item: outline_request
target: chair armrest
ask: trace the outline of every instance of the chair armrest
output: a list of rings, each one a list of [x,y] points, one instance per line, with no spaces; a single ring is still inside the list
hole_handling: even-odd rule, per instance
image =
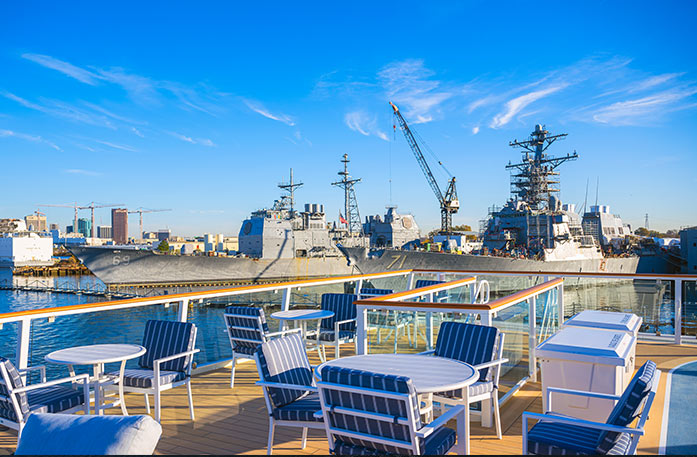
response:
[[[345,323],[356,322],[357,319],[355,318],[351,319],[347,319],[342,321],[337,321],[335,322],[335,326],[345,324]]]
[[[46,382],[46,366],[44,365],[38,365],[36,366],[31,366],[24,369],[17,369],[21,376],[22,375],[32,371],[40,371],[41,375],[41,382]]]
[[[492,361],[479,364],[472,366],[477,370],[478,370],[502,364],[509,361],[509,359],[505,358],[500,358],[502,359],[497,359]]]
[[[610,432],[625,433],[642,436],[645,434],[643,427],[637,428],[624,427],[603,423],[574,418],[566,416],[561,416],[528,412],[524,412],[522,417],[523,419],[523,427],[527,430],[527,423],[528,419],[536,419],[542,421],[559,423],[580,426],[593,429],[606,431]]]
[[[268,381],[264,381],[260,380],[255,383],[255,384],[263,387],[296,390],[304,390],[313,392],[317,392],[318,388],[314,386],[308,386],[292,384],[272,382]]]
[[[269,337],[273,337],[280,336],[292,333],[300,333],[302,332],[302,328],[297,328],[289,329],[277,331],[277,332],[268,333],[264,336]]]
[[[548,387],[546,395],[547,405],[548,410],[551,411],[552,409],[552,393],[560,393],[572,395],[583,396],[593,398],[616,400],[618,400],[622,397],[615,395],[611,394],[599,393],[587,391],[576,390],[556,387]]]
[[[433,355],[435,352],[435,350],[429,350],[427,351],[421,352],[416,355]]]
[[[73,376],[40,383],[13,389],[12,390],[13,393],[20,393],[29,391],[40,388],[48,387],[68,382],[74,382],[82,380],[87,383],[90,377],[88,374],[82,374]]]
[[[465,411],[465,406],[461,405],[457,405],[447,411],[432,422],[423,427],[415,432],[415,435],[418,437],[425,438],[452,419],[461,414]]]
[[[324,418],[322,409],[318,411],[317,411],[312,415],[317,419],[322,419]]]
[[[153,363],[154,365],[158,366],[162,363],[179,358],[195,354],[196,353],[200,352],[200,349],[193,349],[195,350],[187,351],[169,356],[154,360]]]

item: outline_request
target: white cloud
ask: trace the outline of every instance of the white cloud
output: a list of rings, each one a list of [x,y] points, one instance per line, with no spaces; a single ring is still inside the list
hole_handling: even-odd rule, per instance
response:
[[[472,134],[475,135],[479,133],[480,129],[480,127],[478,126],[476,126],[472,128]]]
[[[131,146],[118,144],[106,141],[94,139],[93,141],[109,147],[126,151],[131,152],[137,152],[137,150]]]
[[[613,125],[633,125],[637,123],[644,123],[652,120],[657,116],[666,112],[696,106],[693,104],[689,104],[682,106],[679,103],[697,93],[697,89],[691,88],[692,89],[659,92],[642,98],[617,102],[597,110],[592,115],[592,119],[597,122]]]
[[[66,173],[82,175],[87,176],[100,176],[103,174],[98,172],[88,170],[80,169],[67,169],[63,171]]]
[[[530,104],[538,100],[567,87],[566,83],[560,85],[553,86],[540,90],[531,92],[517,97],[508,101],[505,105],[505,110],[494,117],[490,124],[490,128],[497,128],[506,125],[513,117]]]
[[[166,132],[176,138],[188,143],[201,145],[211,147],[215,147],[216,145],[212,140],[205,138],[195,138],[191,137],[175,132]]]
[[[0,129],[0,137],[12,137],[32,142],[45,144],[58,151],[62,151],[62,149],[56,144],[37,135],[31,135],[4,129]]]
[[[243,99],[244,104],[251,110],[267,118],[278,121],[290,126],[294,126],[295,124],[293,118],[285,114],[280,113],[276,114],[272,113],[265,107],[260,102],[252,100],[247,99]]]
[[[385,133],[377,128],[377,123],[375,117],[372,117],[361,111],[348,112],[344,117],[344,122],[350,129],[359,133],[365,136],[373,135],[385,141],[389,141],[389,139]]]
[[[144,134],[137,129],[138,128],[132,127],[131,126],[131,131],[138,136],[142,138],[144,138]]]
[[[1,92],[0,95],[18,103],[27,108],[41,112],[52,116],[66,119],[91,125],[106,127],[112,129],[117,129],[104,115],[91,113],[82,109],[59,101],[49,100],[43,100],[43,104],[32,102],[9,92]]]
[[[60,72],[81,82],[91,85],[97,85],[99,77],[90,71],[77,67],[67,62],[62,61],[49,56],[37,54],[25,53],[22,57],[43,66]]]

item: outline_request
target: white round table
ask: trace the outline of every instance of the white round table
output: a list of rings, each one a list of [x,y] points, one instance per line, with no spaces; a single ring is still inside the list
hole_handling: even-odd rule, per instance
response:
[[[45,356],[45,362],[68,365],[70,373],[74,375],[73,365],[93,365],[93,382],[95,386],[95,409],[98,415],[103,415],[102,395],[101,389],[105,381],[111,381],[104,378],[104,364],[108,363],[121,362],[119,374],[117,381],[119,389],[119,402],[124,415],[128,415],[124,401],[123,378],[126,361],[143,355],[147,350],[142,346],[131,344],[97,344],[68,348],[55,351]]]
[[[431,404],[432,393],[462,389],[465,395],[464,404],[468,404],[469,386],[475,383],[481,375],[472,365],[456,360],[433,356],[413,354],[369,354],[341,358],[328,361],[316,367],[314,375],[317,379],[321,379],[321,370],[326,366],[332,366],[406,377],[410,378],[417,393],[426,396],[427,404]],[[464,436],[462,450],[465,454],[469,454],[470,417],[468,405],[465,412]]]
[[[317,320],[317,331],[318,333],[321,320],[333,317],[335,313],[327,310],[307,309],[295,309],[293,310],[281,311],[271,314],[271,317],[282,321],[282,324],[285,328],[285,322],[299,322],[302,330],[302,336],[307,346],[308,343],[307,336],[307,321]]]

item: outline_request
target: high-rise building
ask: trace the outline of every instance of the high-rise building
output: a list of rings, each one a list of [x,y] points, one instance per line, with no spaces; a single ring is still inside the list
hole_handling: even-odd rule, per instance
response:
[[[162,241],[167,240],[169,239],[171,235],[171,231],[168,229],[161,229],[157,231],[157,237],[158,241]]]
[[[110,226],[98,226],[97,229],[97,234],[98,238],[105,239],[111,239],[112,237],[112,227]]]
[[[126,244],[128,240],[128,213],[127,209],[123,208],[113,208],[112,211],[112,237],[115,243],[120,244]]]
[[[33,214],[25,217],[25,222],[28,230],[39,231],[47,231],[47,220],[46,216],[38,214]]]
[[[82,218],[78,219],[78,233],[82,234],[85,238],[91,237],[91,220],[86,218]]]
[[[52,230],[59,230],[59,224],[53,223],[51,223],[49,229]]]

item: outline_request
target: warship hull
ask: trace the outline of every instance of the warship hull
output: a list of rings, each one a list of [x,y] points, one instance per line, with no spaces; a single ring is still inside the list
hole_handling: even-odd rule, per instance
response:
[[[345,254],[352,266],[356,267],[360,273],[367,274],[383,271],[406,269],[481,271],[512,272],[575,273],[579,272],[592,273],[636,273],[639,258],[633,256],[629,257],[597,259],[571,259],[555,261],[546,261],[466,254],[457,254],[389,249],[374,250],[358,247],[340,247],[341,251]]]
[[[352,274],[356,272],[355,268],[349,266],[345,257],[318,257],[283,259],[264,259],[175,255],[164,255],[145,250],[113,249],[94,247],[73,247],[69,250],[98,278],[107,285],[142,285],[193,284],[217,282],[244,283],[265,282],[301,278],[321,277]]]

